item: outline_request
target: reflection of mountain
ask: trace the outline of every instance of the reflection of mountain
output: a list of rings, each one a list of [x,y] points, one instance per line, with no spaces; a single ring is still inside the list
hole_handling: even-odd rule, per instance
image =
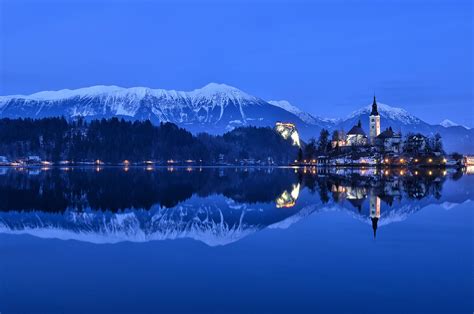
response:
[[[154,206],[149,210],[129,210],[117,213],[106,211],[89,211],[85,212],[67,211],[60,213],[51,213],[35,211],[25,213],[15,211],[0,213],[0,231],[6,233],[24,233],[47,238],[71,239],[97,243],[113,243],[123,241],[143,242],[153,240],[188,238],[199,240],[209,245],[223,245],[233,242],[265,227],[295,214],[296,210],[278,211],[273,204],[264,203],[254,204],[242,204],[222,196],[211,196],[206,198],[192,197],[189,201],[172,208]]]
[[[473,176],[462,176],[457,182],[435,174],[416,178],[412,176],[365,176],[349,172],[319,174],[308,174],[290,169],[259,170],[255,169],[202,169],[189,173],[183,169],[173,172],[163,171],[147,172],[140,170],[125,172],[115,168],[96,173],[90,170],[78,169],[69,172],[49,171],[31,175],[11,170],[0,176],[0,233],[29,234],[40,237],[78,240],[96,243],[113,243],[123,241],[140,242],[154,240],[192,238],[210,245],[226,245],[264,228],[286,228],[301,219],[318,211],[339,210],[347,211],[356,218],[376,227],[403,220],[411,214],[431,204],[442,204],[446,209],[473,199]]]

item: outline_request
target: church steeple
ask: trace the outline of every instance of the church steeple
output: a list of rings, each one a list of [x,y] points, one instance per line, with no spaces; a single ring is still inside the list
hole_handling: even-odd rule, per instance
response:
[[[372,225],[374,240],[376,237],[376,232],[378,224],[378,219],[377,217],[373,217],[372,219],[371,217]]]
[[[376,98],[375,94],[373,98],[372,110],[370,115],[373,116],[377,116],[379,115],[377,105]]]
[[[374,95],[372,109],[369,118],[369,123],[370,133],[369,131],[370,139],[370,143],[373,145],[377,144],[375,142],[376,138],[380,133],[380,118],[381,118],[378,112],[377,104],[375,94]]]

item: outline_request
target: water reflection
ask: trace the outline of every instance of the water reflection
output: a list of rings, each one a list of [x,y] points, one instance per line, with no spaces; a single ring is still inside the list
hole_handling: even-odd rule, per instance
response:
[[[94,166],[90,168],[84,168],[12,169],[0,168],[0,232],[18,234],[25,233],[41,237],[79,240],[97,243],[111,243],[123,241],[143,241],[184,238],[193,238],[204,242],[209,245],[223,245],[236,241],[265,227],[284,228],[316,212],[328,210],[342,210],[372,227],[374,238],[380,226],[396,221],[402,221],[411,214],[433,203],[449,207],[472,199],[472,177],[459,172],[447,172],[443,169],[391,170],[362,169],[356,170],[344,169],[216,168],[184,168],[176,167],[162,168],[154,167],[136,168],[132,167],[114,168]],[[444,185],[450,186],[447,190],[443,190]]]

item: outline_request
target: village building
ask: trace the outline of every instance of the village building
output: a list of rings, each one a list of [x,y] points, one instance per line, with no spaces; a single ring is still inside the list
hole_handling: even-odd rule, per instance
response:
[[[391,127],[389,127],[375,138],[374,144],[379,151],[389,153],[400,153],[402,149],[402,138],[401,133],[397,133],[393,131]]]
[[[350,131],[348,132],[346,136],[345,145],[343,146],[364,146],[368,144],[368,140],[366,135],[361,125],[361,121],[359,120],[358,124],[352,127]]]

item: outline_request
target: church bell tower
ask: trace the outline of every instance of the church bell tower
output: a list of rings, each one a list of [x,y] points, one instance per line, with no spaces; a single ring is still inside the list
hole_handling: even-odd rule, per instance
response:
[[[380,114],[379,116],[375,94],[374,97],[372,106],[372,110],[369,117],[369,123],[370,133],[369,131],[370,144],[374,145],[375,141],[375,139],[380,133]]]

